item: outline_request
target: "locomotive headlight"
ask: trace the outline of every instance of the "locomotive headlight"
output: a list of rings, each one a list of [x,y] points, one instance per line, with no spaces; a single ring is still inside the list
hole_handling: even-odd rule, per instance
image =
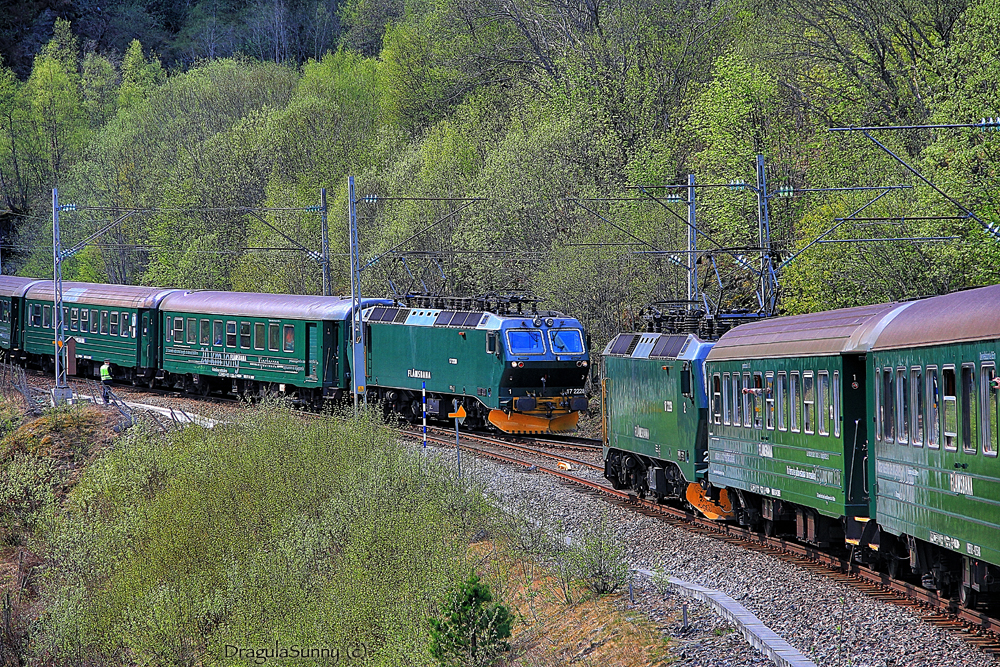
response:
[[[579,367],[586,367],[588,363],[587,361],[583,360],[581,361],[577,361],[576,364]]]
[[[555,326],[554,325],[554,319],[552,318],[549,318],[545,319],[545,325],[549,327]]]
[[[542,325],[542,319],[539,317],[535,317],[532,322],[535,327],[541,327]]]
[[[581,363],[582,367],[586,367],[588,364],[589,363],[585,360]]]
[[[517,363],[516,361],[512,361],[511,364],[512,367],[517,367]]]

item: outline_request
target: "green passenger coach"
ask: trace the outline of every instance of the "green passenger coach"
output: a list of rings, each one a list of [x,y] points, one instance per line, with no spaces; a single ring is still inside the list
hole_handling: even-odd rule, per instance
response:
[[[1000,403],[997,388],[997,357],[1000,350],[1000,285],[926,299],[910,304],[880,332],[870,356],[870,411],[873,430],[875,498],[880,536],[875,535],[894,570],[905,565],[921,577],[924,587],[944,591],[958,590],[960,602],[971,607],[979,593],[997,592],[1000,579]]]
[[[38,281],[32,278],[25,278],[13,276],[0,276],[0,348],[10,360],[19,353],[23,345],[21,333],[23,328],[23,305],[25,293],[29,287]]]
[[[772,533],[779,522],[782,529],[793,527],[798,539],[817,544],[836,543],[859,536],[873,509],[866,489],[867,431],[865,396],[866,369],[865,356],[882,324],[903,306],[892,304],[844,309],[808,315],[777,318],[743,325],[725,334],[708,355],[705,369],[708,386],[708,480],[713,486],[726,489],[740,523],[752,525],[762,522],[765,532]]]
[[[177,291],[164,298],[160,307],[161,325],[162,381],[167,384],[179,384],[191,392],[207,393],[215,388],[236,394],[272,392],[295,394],[301,401],[319,403],[326,397],[338,397],[350,384],[351,372],[348,351],[352,302],[350,298],[314,296],[204,291],[192,292]],[[364,299],[362,307],[389,302],[379,299]]]

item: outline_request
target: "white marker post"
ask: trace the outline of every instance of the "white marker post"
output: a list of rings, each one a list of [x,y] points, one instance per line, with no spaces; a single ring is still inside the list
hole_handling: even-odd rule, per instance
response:
[[[456,441],[456,449],[458,470],[459,478],[461,478],[461,463],[459,441],[459,424],[464,422],[464,420],[467,415],[464,409],[464,406],[459,403],[458,399],[453,399],[453,405],[455,409],[455,412],[449,414],[448,416],[455,419]]]
[[[423,424],[423,448],[426,449],[427,445],[427,426],[426,391],[426,382],[424,381],[422,382]]]

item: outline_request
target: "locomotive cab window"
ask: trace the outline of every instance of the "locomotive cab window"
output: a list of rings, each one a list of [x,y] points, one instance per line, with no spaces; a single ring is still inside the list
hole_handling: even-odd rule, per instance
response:
[[[965,363],[962,367],[961,404],[962,430],[961,435],[963,450],[967,453],[976,453],[978,449],[977,443],[978,423],[975,376],[975,365]]]
[[[774,372],[767,372],[765,377],[764,394],[765,416],[765,425],[768,430],[774,430],[775,424],[775,407],[774,384]]]
[[[187,336],[186,340],[188,344],[197,344],[198,340],[197,318],[187,318]]]
[[[202,345],[210,345],[211,341],[211,324],[210,320],[202,319],[199,324],[200,329],[199,332],[199,343]]]
[[[788,383],[788,376],[786,372],[779,372],[777,377],[776,396],[776,418],[778,431],[787,431],[787,423],[786,419],[787,411]]]
[[[910,369],[910,380],[908,388],[911,397],[910,404],[911,405],[910,426],[911,442],[913,446],[922,447],[924,439],[924,414],[925,410],[924,397],[922,390],[922,373],[921,368],[915,367]]]
[[[497,352],[497,332],[492,331],[487,333],[486,342],[486,349],[487,353],[493,354]]]
[[[790,430],[793,432],[800,432],[800,373],[797,371],[793,371],[790,376],[789,403],[790,408],[789,410]]]
[[[580,331],[575,329],[550,329],[549,332],[550,343],[554,354],[560,355],[581,354],[584,352],[584,348],[582,335]]]
[[[119,313],[112,311],[110,314],[110,335],[115,336],[119,335]]]
[[[531,355],[544,354],[545,350],[542,332],[538,330],[507,330],[507,340],[510,351],[513,355]]]
[[[815,379],[813,371],[805,371],[803,374],[803,424],[805,433],[810,434],[815,432],[816,412]]]
[[[723,373],[722,390],[723,416],[723,423],[727,425],[731,423],[730,407],[731,385],[731,377],[730,373]]]
[[[286,352],[295,352],[295,329],[294,325],[284,325],[284,336],[283,350]]]
[[[280,325],[276,323],[270,323],[268,330],[268,349],[271,351],[279,351],[280,347]]]
[[[933,366],[928,366],[926,371],[925,386],[925,401],[927,413],[925,422],[926,426],[927,444],[928,448],[938,449],[940,445],[939,435],[940,431],[940,394],[937,368]]]
[[[987,456],[997,456],[997,440],[1000,435],[1000,405],[998,405],[998,392],[994,385],[994,381],[997,377],[994,364],[982,364],[980,387],[982,416],[981,445],[983,454]]]
[[[944,367],[942,371],[943,407],[943,432],[945,449],[951,451],[957,451],[958,420],[956,376],[954,367]]]
[[[226,321],[226,346],[235,348],[237,345],[237,323],[234,321]]]

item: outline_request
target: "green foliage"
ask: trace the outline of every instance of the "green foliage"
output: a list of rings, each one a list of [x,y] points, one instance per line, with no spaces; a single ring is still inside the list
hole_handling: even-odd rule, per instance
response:
[[[618,539],[607,513],[605,511],[599,523],[586,527],[585,532],[581,539],[571,547],[575,550],[574,558],[579,576],[583,579],[592,592],[598,595],[613,593],[626,584],[630,575],[624,544]]]
[[[473,574],[453,591],[448,602],[444,605],[440,616],[429,619],[432,652],[442,665],[485,666],[495,664],[502,653],[510,650],[510,644],[504,640],[510,637],[514,618],[507,607],[494,601],[488,585]]]
[[[432,664],[425,616],[468,571],[465,557],[470,530],[479,530],[484,516],[481,495],[461,501],[480,518],[455,526],[449,508],[467,491],[433,460],[397,446],[388,431],[366,417],[344,421],[323,418],[308,420],[279,405],[245,410],[231,422],[209,430],[192,427],[163,438],[139,432],[126,436],[109,455],[89,467],[70,497],[50,537],[52,564],[43,583],[46,608],[35,639],[36,649],[62,664],[81,660],[133,665],[133,656],[147,656],[159,665],[206,664],[253,664],[253,658],[226,658],[226,647],[324,646],[344,652],[364,646],[367,665]]]

